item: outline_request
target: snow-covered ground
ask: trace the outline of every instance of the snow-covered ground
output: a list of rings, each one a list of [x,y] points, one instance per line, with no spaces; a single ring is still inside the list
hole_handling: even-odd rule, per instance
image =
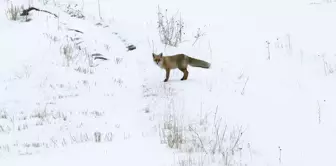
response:
[[[230,1],[218,0],[200,1],[126,0],[122,1],[98,0],[8,0],[0,2],[0,49],[0,166],[37,166],[98,165],[195,166],[225,165],[270,166],[282,165],[289,166],[335,166],[334,153],[336,146],[336,75],[336,35],[335,31],[336,3],[331,1],[287,0],[246,0]],[[189,68],[189,79],[181,82],[182,72],[173,69],[169,82],[162,82],[166,73],[152,62],[152,52],[168,54],[182,53],[211,62],[211,69]],[[160,40],[157,28],[157,16],[158,6],[170,16],[179,11],[184,22],[184,42],[177,47],[164,46]],[[10,20],[6,14],[11,5],[28,7],[32,6],[54,13],[58,18],[44,12],[32,11],[31,15],[16,21]],[[195,42],[198,28],[206,34]],[[109,60],[95,59],[97,53]],[[137,46],[135,50],[127,51],[129,45]],[[79,17],[70,17],[74,13]]]

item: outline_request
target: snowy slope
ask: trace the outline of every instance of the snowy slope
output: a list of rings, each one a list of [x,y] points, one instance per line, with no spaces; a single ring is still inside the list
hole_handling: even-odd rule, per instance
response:
[[[253,166],[280,165],[331,166],[336,164],[332,157],[336,144],[335,84],[336,78],[334,73],[336,69],[334,21],[336,4],[323,2],[278,0],[233,1],[156,1],[152,0],[138,1],[127,0],[118,2],[105,0],[85,0],[25,1],[13,1],[14,5],[34,6],[58,14],[58,18],[42,12],[32,12],[31,21],[25,22],[8,20],[5,14],[0,15],[0,153],[0,165],[12,166],[31,165],[147,165],[151,166],[164,165],[189,166],[194,165],[246,165]],[[164,71],[153,64],[151,55],[152,51],[169,55],[182,53],[211,62],[211,69],[189,68],[189,80],[181,82],[182,74],[177,70],[172,71],[169,82],[163,83]],[[164,46],[160,41],[157,29],[157,5],[173,14],[179,9],[185,23],[185,41],[176,48]],[[68,4],[73,9],[77,9],[86,19],[70,17]],[[193,45],[198,27],[206,33]],[[1,1],[0,10],[6,11],[10,2]],[[99,53],[109,60],[94,59],[91,55]],[[125,49],[128,44],[136,45],[136,49],[132,51]],[[95,141],[96,133],[101,133],[101,141]],[[68,29],[75,29],[84,33],[75,32]]]

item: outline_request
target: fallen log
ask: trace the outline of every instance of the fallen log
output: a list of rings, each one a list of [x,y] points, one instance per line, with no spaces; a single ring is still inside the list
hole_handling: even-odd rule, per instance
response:
[[[103,57],[94,57],[94,60],[98,59],[105,60],[109,60],[107,58]]]
[[[40,9],[33,7],[29,7],[28,9],[24,9],[20,15],[21,16],[28,16],[30,11],[34,11],[33,10],[47,13],[53,15],[58,18],[59,17],[55,14],[45,10]]]

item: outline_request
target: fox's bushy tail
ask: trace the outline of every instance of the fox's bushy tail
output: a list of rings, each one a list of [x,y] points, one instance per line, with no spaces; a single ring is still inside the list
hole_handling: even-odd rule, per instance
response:
[[[210,68],[211,64],[205,61],[198,59],[190,57],[188,57],[189,61],[189,65],[195,67],[206,68],[206,69]]]

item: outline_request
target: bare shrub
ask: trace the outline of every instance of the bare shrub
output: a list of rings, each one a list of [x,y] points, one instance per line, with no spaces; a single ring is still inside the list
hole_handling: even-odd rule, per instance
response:
[[[163,117],[163,127],[162,124],[159,124],[159,132],[162,145],[163,144],[167,144],[169,148],[178,149],[182,149],[183,145],[186,142],[185,137],[185,131],[183,123],[183,116],[178,114],[175,103],[174,98],[171,97],[172,95],[167,94],[168,99],[166,104],[167,104],[166,108],[168,108]]]
[[[39,119],[40,120],[37,120],[35,125],[38,126],[42,126],[43,124],[43,120]]]
[[[88,135],[87,133],[80,133],[80,142],[83,142],[81,143],[85,142],[89,142],[91,140]]]
[[[182,42],[182,37],[185,33],[184,32],[184,22],[180,14],[179,19],[178,16],[178,12],[173,16],[169,17],[167,14],[167,9],[165,10],[165,14],[163,14],[159,6],[158,5],[158,10],[157,14],[158,18],[158,23],[157,21],[158,27],[156,28],[160,31],[159,32],[160,39],[163,44],[171,46],[176,47]]]
[[[324,70],[325,76],[332,75],[336,70],[336,64],[334,68],[333,65],[326,61],[328,60],[325,59],[325,55],[323,53],[322,57],[324,68]]]
[[[187,153],[189,154],[180,154],[177,158],[177,162],[172,165],[175,166],[203,166],[208,164],[205,164],[205,162],[209,163],[208,162],[206,158],[207,157],[201,154],[193,154]]]
[[[8,114],[5,108],[1,108],[3,109],[0,109],[0,119],[8,119]]]
[[[123,84],[124,83],[122,79],[120,78],[113,78],[114,83],[120,86],[121,88]]]
[[[7,18],[10,20],[16,21],[20,19],[20,14],[23,10],[24,8],[22,4],[19,8],[19,6],[14,6],[12,3],[9,8],[5,11],[6,13]]]
[[[65,138],[63,138],[62,143],[63,148],[64,147],[68,145],[68,144]]]
[[[101,111],[97,111],[95,110],[89,113],[91,114],[91,115],[96,118],[99,117],[104,116],[105,113]]]
[[[93,74],[94,72],[94,68],[92,67],[98,66],[94,64],[94,58],[91,53],[87,50],[88,49],[80,44],[84,42],[78,37],[71,37],[67,36],[65,40],[65,44],[61,45],[60,49],[60,53],[61,55],[64,59],[64,65],[68,67],[72,66],[74,70],[81,73],[88,74]]]
[[[56,112],[51,112],[51,117],[52,115],[53,119],[60,119],[64,121],[67,121],[68,118],[66,114],[62,112],[58,111]]]
[[[0,123],[0,133],[7,133],[7,134],[11,132],[12,130],[12,128],[8,125],[1,125]]]
[[[229,128],[227,124],[221,120],[223,119],[217,115],[218,107],[217,107],[212,121],[207,119],[210,118],[208,115],[204,118],[201,118],[203,123],[197,123],[189,125],[189,130],[191,134],[191,138],[189,142],[190,143],[188,151],[201,152],[214,156],[220,155],[225,165],[230,165],[236,162],[235,159],[237,152],[240,152],[241,148],[242,140],[241,140],[244,132],[241,126]]]
[[[26,122],[25,124],[19,125],[18,126],[18,130],[17,128],[18,131],[27,130],[28,129],[28,125]]]
[[[31,71],[32,66],[30,65],[23,65],[22,70],[24,71],[16,72],[15,73],[15,77],[18,79],[22,79],[29,78],[31,74],[32,70]]]
[[[97,65],[94,64],[94,58],[92,57],[90,52],[85,48],[81,48],[80,46],[76,45],[75,46],[75,56],[73,56],[72,62],[76,64],[75,65],[76,67],[74,69],[75,71],[86,74],[94,74],[95,70],[94,69]]]
[[[98,131],[94,133],[94,138],[96,143],[102,142],[101,141],[101,134],[102,136],[101,132],[98,132]]]
[[[110,45],[106,44],[104,44],[105,49],[108,51],[110,51],[111,47]]]
[[[51,42],[55,42],[54,43],[59,41],[58,37],[48,33],[43,33],[44,36],[50,40],[50,44]]]
[[[39,0],[43,5],[47,5],[50,1],[51,0]]]
[[[86,74],[94,74],[94,70],[93,69],[88,67],[83,67],[79,66],[73,70],[75,70],[75,71]]]
[[[242,149],[242,137],[244,132],[242,126],[234,127],[229,127],[217,114],[218,106],[215,113],[210,113],[202,117],[198,120],[193,123],[186,123],[189,125],[185,125],[181,122],[185,121],[174,113],[170,113],[167,117],[166,115],[164,121],[164,126],[160,128],[160,133],[161,143],[167,144],[171,148],[179,149],[180,151],[185,152],[189,154],[204,154],[204,155],[215,159],[214,161],[223,163],[225,165],[229,165],[236,164],[241,161],[237,160]],[[186,160],[181,160],[181,164],[180,162],[179,165],[193,165],[196,163],[192,162],[190,158]],[[203,162],[197,162],[198,164],[203,165]],[[209,115],[213,114],[213,116]]]
[[[60,51],[61,55],[63,55],[66,61],[66,65],[69,67],[71,62],[73,61],[73,56],[74,58],[73,51],[74,53],[74,48],[73,44],[69,43],[66,44],[61,46]]]
[[[66,13],[70,15],[70,17],[74,17],[79,19],[83,19],[84,21],[85,17],[83,13],[83,9],[84,5],[83,3],[82,6],[81,6],[77,4],[63,4],[65,5],[60,5],[61,9]],[[82,2],[84,3],[84,1]]]
[[[2,132],[6,132],[5,131],[2,125],[0,125],[0,133]]]
[[[112,141],[114,136],[112,132],[109,132],[105,134],[105,141],[110,142]]]
[[[5,145],[0,145],[0,150],[6,152],[10,152],[11,150],[9,144],[3,144]]]
[[[45,104],[44,108],[39,108],[34,111],[31,115],[30,117],[32,118],[36,118],[42,120],[40,121],[44,121],[46,120],[48,115],[47,110],[47,105],[49,104]]]
[[[122,62],[123,58],[119,57],[116,57],[115,59],[115,63],[118,64],[120,64]]]
[[[70,136],[71,143],[74,144],[75,142],[75,144],[79,143],[79,142],[75,136],[74,136],[70,133],[69,137]]]
[[[181,149],[183,143],[184,144],[185,143],[184,132],[182,123],[182,119],[178,117],[175,113],[173,113],[166,115],[164,118],[164,125],[162,129],[161,127],[160,133],[161,143],[166,144],[171,148],[180,149]]]

